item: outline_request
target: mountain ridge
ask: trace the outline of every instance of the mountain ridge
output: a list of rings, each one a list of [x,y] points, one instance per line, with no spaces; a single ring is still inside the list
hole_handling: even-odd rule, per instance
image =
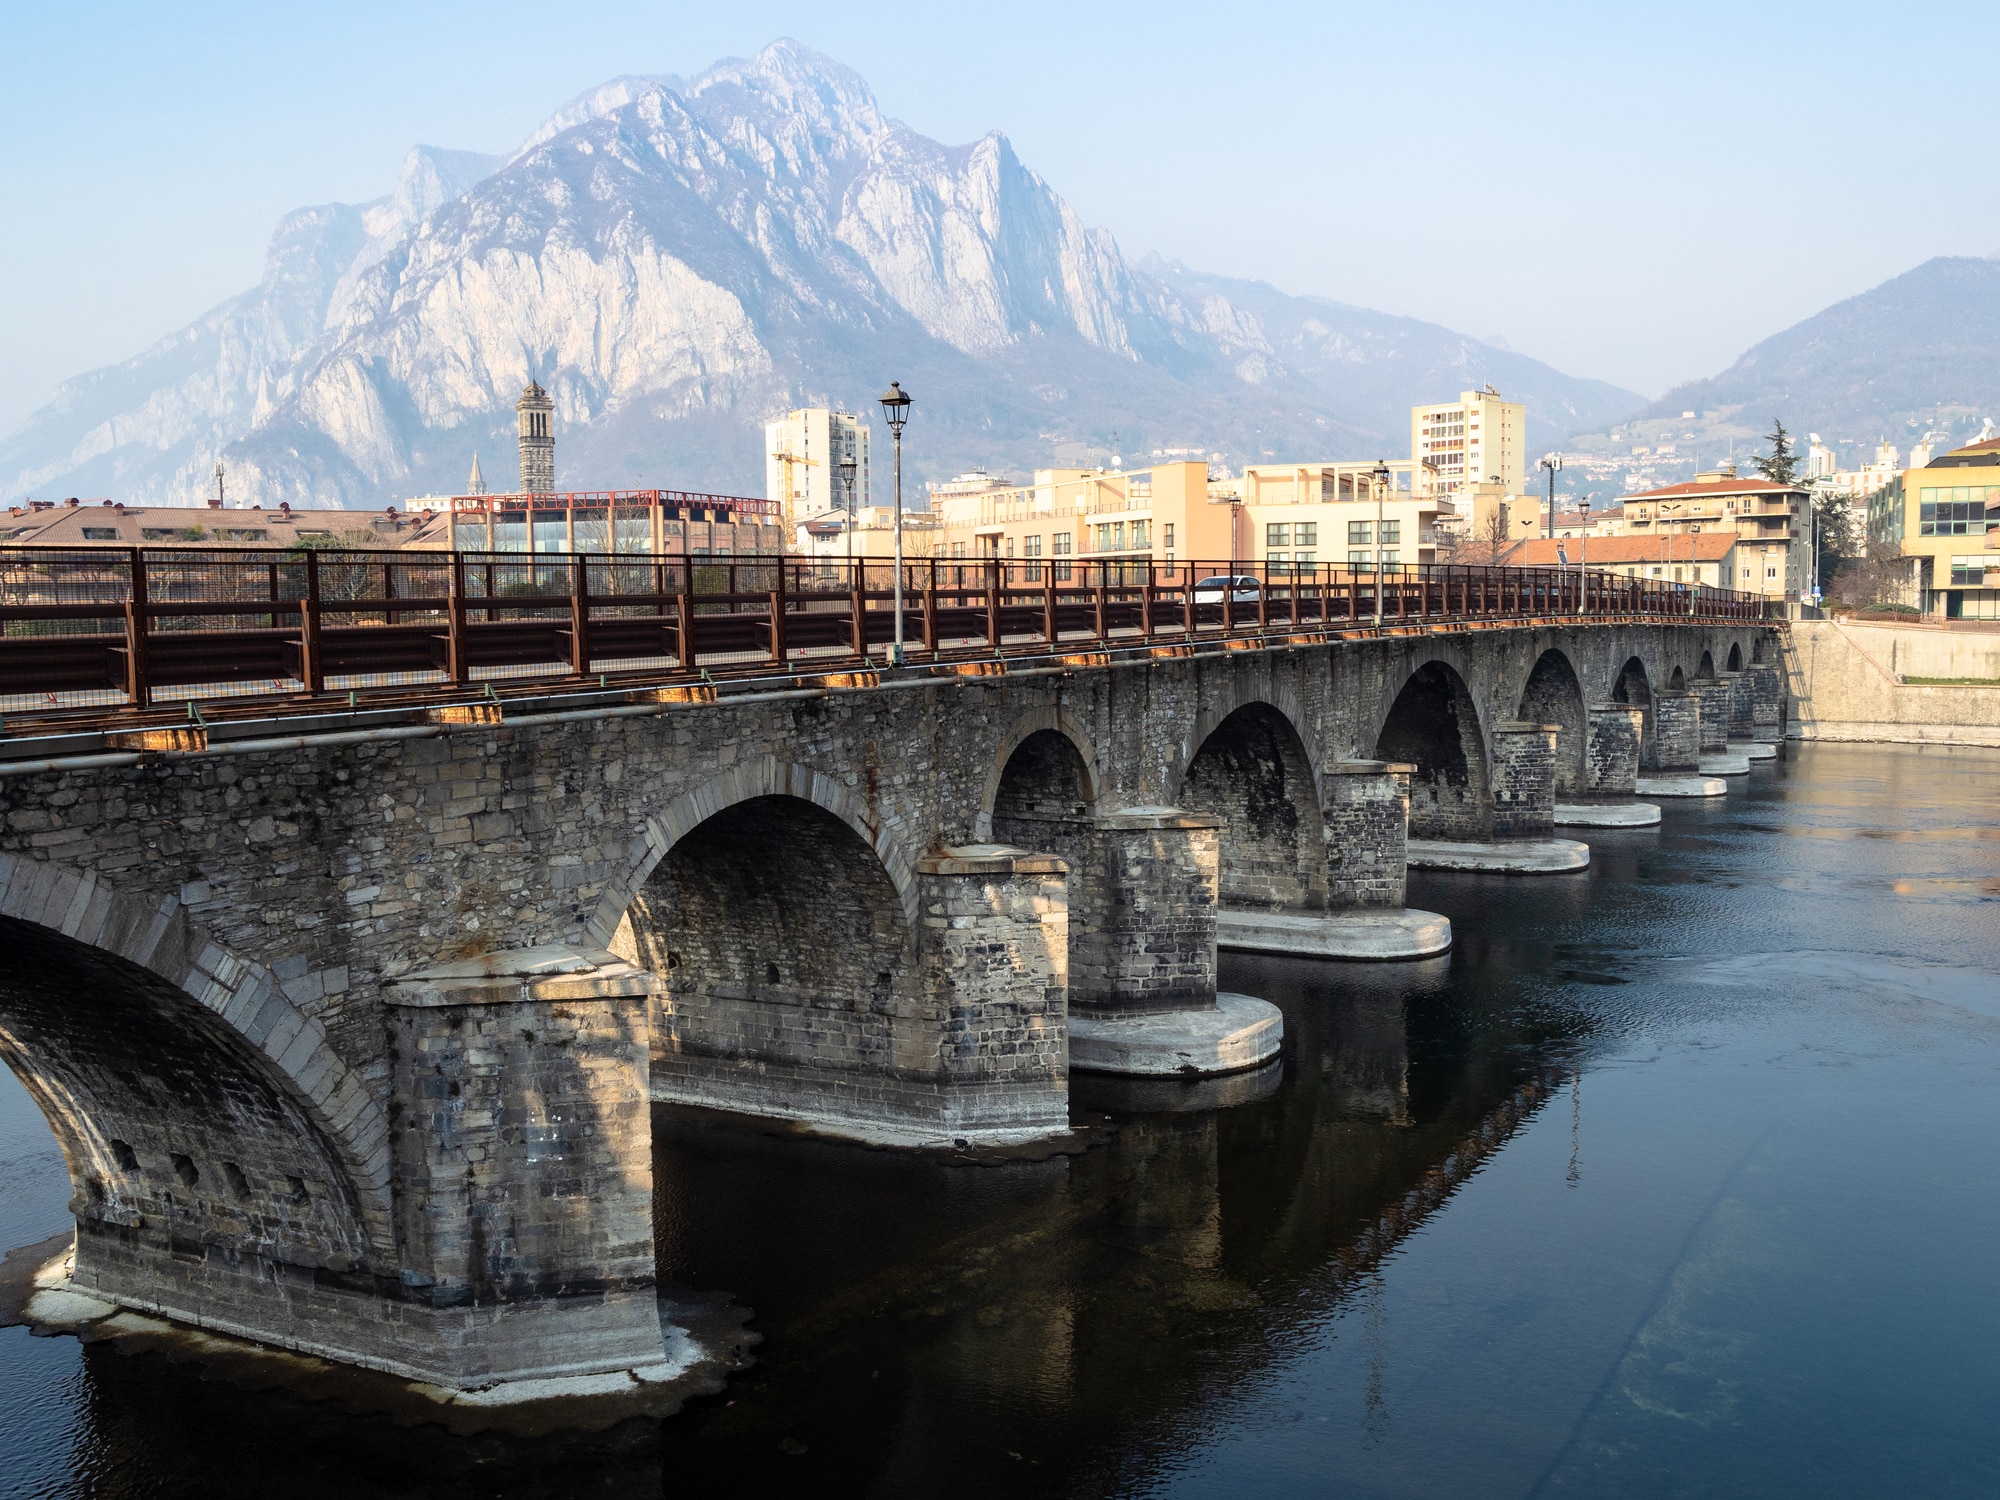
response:
[[[1088,227],[997,130],[959,147],[934,142],[885,116],[859,74],[793,43],[779,42],[681,83],[664,75],[617,78],[568,101],[509,158],[416,147],[391,195],[368,205],[319,205],[281,220],[259,284],[122,364],[76,378],[0,446],[0,482],[13,494],[56,488],[146,501],[200,495],[218,452],[231,471],[231,493],[271,504],[377,503],[393,494],[457,489],[475,451],[503,488],[511,465],[513,397],[532,376],[557,400],[559,484],[762,488],[761,421],[777,410],[822,399],[852,405],[897,374],[920,400],[910,453],[914,478],[981,464],[1003,470],[1104,449],[1114,433],[1129,450],[1186,445],[1244,460],[1403,451],[1409,405],[1491,381],[1526,401],[1543,437],[1632,410],[1642,398],[1431,325],[1148,260],[1130,264],[1107,229]]]

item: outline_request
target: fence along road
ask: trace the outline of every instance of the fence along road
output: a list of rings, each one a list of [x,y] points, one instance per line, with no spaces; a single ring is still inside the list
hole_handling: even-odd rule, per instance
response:
[[[205,721],[205,717],[312,715],[334,706],[448,705],[597,678],[596,687],[678,686],[697,694],[719,678],[767,676],[872,673],[894,635],[894,564],[801,558],[309,550],[280,553],[250,548],[78,549],[0,548],[0,708],[10,735]],[[1384,570],[1379,582],[1367,569],[1212,561],[927,559],[904,566],[904,632],[916,665],[955,672],[1005,670],[1006,659],[1136,649],[1179,655],[1205,644],[1249,648],[1373,634],[1392,633],[1573,620],[1756,621],[1774,617],[1775,605],[1757,595],[1568,569],[1437,565]]]

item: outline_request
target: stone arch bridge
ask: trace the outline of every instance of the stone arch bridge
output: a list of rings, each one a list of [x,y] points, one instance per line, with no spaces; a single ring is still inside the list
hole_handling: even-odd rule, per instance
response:
[[[78,1290],[223,1332],[458,1388],[646,1368],[663,1358],[652,1280],[650,1106],[661,1098],[806,1119],[891,1140],[1015,1137],[1065,1129],[1070,1025],[1214,1008],[1218,909],[1308,913],[1402,904],[1406,834],[1506,840],[1546,831],[1554,796],[1628,793],[1641,765],[1691,766],[1702,743],[1777,731],[1780,691],[1770,626],[1651,623],[1464,629],[1196,654],[1187,646],[866,677],[853,690],[745,690],[715,701],[546,701],[502,722],[378,725],[0,764],[0,1051],[47,1114],[73,1178]]]

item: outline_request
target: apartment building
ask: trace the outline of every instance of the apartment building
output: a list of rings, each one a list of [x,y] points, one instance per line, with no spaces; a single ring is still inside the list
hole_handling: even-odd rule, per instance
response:
[[[1670,562],[1673,537],[1721,534],[1734,535],[1738,545],[1727,561],[1734,576],[1718,580],[1720,586],[1777,597],[1789,595],[1808,583],[1809,565],[1802,532],[1807,498],[1806,487],[1738,476],[1731,465],[1698,474],[1695,480],[1624,497],[1624,538],[1637,542],[1651,541],[1666,566]]]
[[[1517,543],[1502,555],[1502,565],[1526,567],[1577,567],[1652,581],[1741,589],[1742,557],[1755,547],[1727,528],[1705,532],[1642,538],[1630,535],[1605,537],[1545,538]]]
[[[2000,438],[1958,448],[1899,475],[1894,483],[1876,492],[1867,507],[1870,541],[1893,543],[1910,563],[1915,602],[1924,613],[1945,618],[2000,619]]]
[[[1457,402],[1415,406],[1411,412],[1411,456],[1419,471],[1422,490],[1435,497],[1453,496],[1471,484],[1496,483],[1504,495],[1519,496],[1525,489],[1525,405],[1505,401],[1490,385],[1482,390],[1463,392]]]
[[[1133,471],[1056,468],[1037,470],[1025,485],[950,483],[932,491],[933,514],[938,518],[935,555],[955,559],[991,557],[1031,561],[1047,558],[1058,566],[1080,559],[1154,559],[1166,565],[1179,560],[1216,561],[1247,556],[1239,515],[1243,507],[1226,498],[1211,502],[1206,462],[1173,462]]]
[[[791,534],[799,523],[832,511],[864,510],[872,506],[868,425],[858,415],[825,407],[795,409],[765,424],[766,498],[777,502],[785,534]],[[851,495],[843,464],[853,463]]]
[[[87,503],[72,498],[62,503],[34,501],[11,507],[0,521],[0,541],[17,545],[76,547],[265,547],[277,549],[334,545],[365,550],[450,549],[451,528],[448,516],[417,511],[399,512],[394,505],[379,511],[292,509],[288,502],[273,509],[126,505],[106,499]]]

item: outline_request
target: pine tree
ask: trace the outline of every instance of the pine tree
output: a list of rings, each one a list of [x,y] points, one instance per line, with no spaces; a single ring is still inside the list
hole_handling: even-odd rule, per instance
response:
[[[1797,483],[1799,461],[1781,421],[1774,419],[1774,431],[1769,436],[1771,454],[1753,459],[1753,465],[1767,480],[1789,486]]]

